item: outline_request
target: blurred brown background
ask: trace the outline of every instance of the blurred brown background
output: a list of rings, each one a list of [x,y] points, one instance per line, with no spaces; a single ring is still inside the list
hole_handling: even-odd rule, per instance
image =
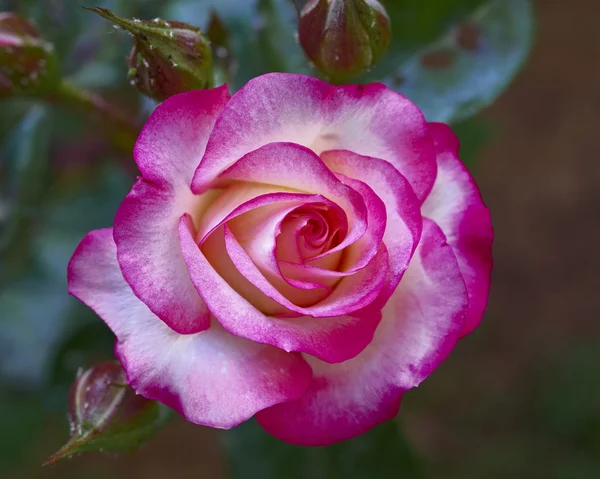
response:
[[[442,367],[422,387],[407,394],[399,418],[420,455],[424,456],[435,479],[491,478],[572,479],[600,477],[600,299],[599,286],[600,256],[597,249],[600,242],[600,42],[598,35],[599,2],[595,0],[538,0],[536,6],[538,23],[535,47],[528,63],[509,90],[481,118],[494,126],[494,140],[486,147],[474,172],[492,214],[496,233],[495,264],[489,308],[482,326],[461,344]],[[219,479],[225,475],[215,431],[175,421],[139,452],[116,459],[90,455],[42,471],[36,465],[59,446],[56,428],[66,429],[64,422],[48,424],[48,438],[41,438],[31,469],[19,471],[15,478],[60,478],[65,477],[174,479],[196,477]]]
[[[420,389],[407,395],[401,418],[424,454],[434,462],[437,478],[559,478],[572,479],[600,477],[600,253],[600,136],[597,131],[600,120],[600,41],[597,24],[600,2],[593,0],[537,0],[537,40],[528,63],[505,94],[481,116],[497,126],[495,137],[477,163],[475,175],[491,212],[495,229],[494,266],[490,303],[483,323],[474,335],[464,340],[447,362]],[[418,404],[423,400],[430,402],[427,408]],[[415,418],[408,409],[419,409]]]

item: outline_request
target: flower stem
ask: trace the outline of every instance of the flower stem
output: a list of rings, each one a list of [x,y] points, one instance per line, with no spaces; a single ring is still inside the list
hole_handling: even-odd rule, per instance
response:
[[[72,109],[89,113],[101,119],[106,127],[106,131],[111,141],[115,147],[124,152],[131,153],[137,137],[139,133],[139,128],[136,120],[128,115],[117,106],[110,104],[98,94],[81,89],[67,80],[63,79],[54,92],[49,96],[49,100],[55,103],[66,106]]]

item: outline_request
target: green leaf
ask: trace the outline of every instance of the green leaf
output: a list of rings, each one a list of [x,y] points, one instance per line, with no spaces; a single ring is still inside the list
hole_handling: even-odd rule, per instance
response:
[[[255,13],[255,0],[240,2],[236,0],[221,0],[217,2],[210,0],[185,0],[172,2],[165,10],[162,16],[169,20],[183,21],[192,25],[200,27],[205,32],[208,28],[213,11],[219,17],[228,31],[228,40],[231,48],[231,52],[237,65],[235,77],[229,82],[233,89],[238,89],[245,84],[248,80],[265,72],[264,59],[261,55],[258,46],[258,37],[256,25],[258,18]]]
[[[29,260],[30,246],[29,241],[34,226],[45,184],[44,180],[48,167],[51,120],[48,110],[40,105],[32,107],[21,121],[8,136],[2,154],[5,164],[3,168],[6,172],[3,178],[3,190],[7,192],[6,196],[0,199],[1,209],[7,212],[0,215],[0,265],[3,272],[1,281],[8,282],[22,271],[25,263]]]
[[[252,420],[222,434],[231,469],[231,477],[235,479],[277,479],[281,478],[292,479],[339,479],[362,479],[383,478],[422,479],[426,476],[418,460],[413,453],[409,445],[400,432],[398,424],[393,420],[379,426],[359,437],[326,447],[308,447],[292,446],[277,439],[265,432],[256,421]]]
[[[529,53],[532,44],[533,16],[531,2],[527,0],[491,0],[475,9],[468,17],[461,16],[433,41],[419,48],[416,42],[407,42],[404,49],[398,44],[397,25],[394,23],[395,46],[402,49],[395,52],[395,60],[400,62],[395,70],[386,72],[383,82],[404,94],[420,107],[429,121],[455,122],[470,117],[493,102],[508,85]],[[389,13],[406,17],[410,11],[395,6]],[[461,2],[464,6],[454,12],[454,17],[461,12],[476,2]],[[411,57],[401,60],[402,52],[408,50],[413,50]],[[388,69],[391,61],[389,57],[379,71]],[[445,6],[439,19],[450,13]],[[422,2],[423,8],[431,8],[430,2]]]
[[[388,51],[382,60],[373,70],[372,75],[380,78],[396,71],[398,64],[410,58],[418,51],[442,37],[455,25],[463,21],[478,8],[485,4],[487,0],[429,0],[425,2],[418,0],[382,0],[390,18],[392,25],[392,39]]]
[[[494,130],[492,125],[483,118],[476,116],[460,122],[453,125],[453,130],[460,140],[460,146],[459,157],[467,167],[472,168],[475,166],[479,156],[484,147],[490,143],[494,135]]]
[[[533,14],[530,0],[432,0],[425,2],[418,0],[386,0],[385,4],[392,22],[392,41],[387,54],[371,72],[351,80],[355,83],[382,81],[392,88],[406,95],[420,107],[430,121],[456,122],[471,116],[494,101],[508,85],[524,61],[532,45]],[[297,23],[293,3],[288,0],[256,0],[245,2],[242,8],[236,0],[225,0],[216,3],[209,0],[188,0],[174,3],[167,13],[175,19],[183,20],[206,28],[212,6],[228,29],[231,52],[237,63],[237,73],[230,83],[234,90],[244,85],[249,79],[269,71],[284,71],[310,74],[312,70],[296,39]]]
[[[297,40],[297,12],[293,5],[287,0],[258,0],[258,13],[262,19],[261,26],[259,30],[259,46],[261,54],[265,56],[267,71],[289,72],[307,74],[311,74],[311,68]]]
[[[0,389],[0,428],[1,432],[0,437],[0,477],[7,477],[3,475],[24,461],[30,453],[32,444],[43,434],[44,418],[44,413],[39,400],[30,396],[21,394],[8,394]]]
[[[67,337],[78,332],[84,325],[100,319],[88,313],[86,308],[67,294],[66,270],[68,261],[77,245],[89,230],[110,226],[119,203],[125,195],[132,181],[121,170],[109,162],[100,167],[79,171],[71,171],[53,184],[44,186],[45,193],[39,207],[33,212],[34,228],[17,237],[18,242],[24,243],[30,238],[30,257],[21,267],[22,274],[17,280],[11,281],[0,292],[0,310],[2,317],[0,324],[0,383],[13,383],[21,389],[33,389],[47,385],[52,372],[53,360],[59,347],[65,343]],[[11,257],[5,254],[0,256],[4,262]],[[7,279],[2,268],[2,280]]]
[[[80,7],[86,2],[74,2],[70,0],[53,0],[52,2],[36,0],[18,0],[16,12],[24,17],[33,19],[38,27],[44,39],[54,44],[55,50],[61,61],[64,72],[70,74],[80,68],[82,61],[82,50],[92,48],[96,51],[94,57],[98,58],[98,50],[104,47],[99,41],[100,35],[104,35],[105,29],[99,28],[102,23],[90,21],[90,15]],[[119,0],[95,0],[92,5],[112,9],[119,7]],[[116,59],[122,53],[113,44],[109,47],[112,52],[112,58]],[[121,13],[125,15],[129,12],[123,11]],[[92,38],[97,45],[92,44]]]

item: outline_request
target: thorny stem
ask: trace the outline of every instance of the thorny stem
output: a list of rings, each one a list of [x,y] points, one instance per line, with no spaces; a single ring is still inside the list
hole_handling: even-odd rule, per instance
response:
[[[46,460],[42,465],[42,467],[54,464],[61,460],[66,458],[73,454],[77,447],[82,445],[86,443],[97,431],[90,431],[85,434],[81,436],[72,438],[62,447],[55,453]]]
[[[76,110],[83,111],[95,115],[101,119],[106,123],[106,129],[110,139],[114,146],[120,150],[127,153],[131,153],[139,132],[139,127],[135,119],[130,117],[117,106],[110,104],[98,94],[81,89],[67,80],[63,79],[56,89],[48,98],[52,102],[61,104]]]

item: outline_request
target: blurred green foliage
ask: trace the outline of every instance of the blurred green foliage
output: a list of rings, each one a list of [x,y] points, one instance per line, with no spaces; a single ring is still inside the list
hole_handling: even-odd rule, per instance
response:
[[[390,87],[400,91],[416,103],[430,121],[454,122],[471,117],[484,107],[489,105],[506,87],[526,58],[532,43],[533,18],[532,7],[529,1],[517,0],[484,1],[478,0],[436,0],[432,2],[417,2],[388,0],[394,31],[393,42],[400,42],[404,47],[392,45],[391,52],[372,73],[374,79],[382,80]]]
[[[222,433],[232,478],[236,479],[271,478],[302,479],[306,478],[315,479],[369,479],[375,477],[387,478],[402,477],[402,479],[425,479],[424,466],[423,466],[400,431],[399,425],[392,421],[379,425],[362,436],[325,447],[308,447],[292,446],[277,439],[265,432],[255,421],[251,420],[230,431]]]
[[[43,461],[34,450],[45,417],[64,413],[67,391],[78,367],[87,367],[97,361],[112,358],[113,335],[91,311],[66,294],[66,265],[76,245],[89,230],[111,225],[117,208],[133,181],[135,172],[132,157],[113,148],[102,133],[107,126],[59,106],[26,99],[9,99],[0,105],[0,475],[26,460]],[[462,121],[456,125],[466,163],[473,168],[478,152],[491,137],[490,126],[471,116],[494,100],[510,82],[531,46],[532,14],[529,0],[385,0],[395,30],[391,47],[379,65],[356,81],[383,81],[415,101],[432,121]],[[289,0],[95,0],[94,5],[107,8],[124,17],[157,18],[186,21],[207,30],[216,17],[224,29],[219,77],[227,80],[234,92],[253,77],[274,70],[318,75],[305,59],[296,39],[296,11]],[[303,448],[288,446],[265,434],[253,421],[223,435],[233,477],[300,478],[425,477],[425,470],[394,422],[385,424],[359,438],[326,448]],[[142,97],[128,84],[124,59],[130,47],[129,37],[112,29],[109,24],[71,0],[0,0],[0,11],[14,11],[35,20],[44,38],[55,44],[63,74],[80,87],[91,89],[134,112],[142,122],[156,104]],[[548,434],[567,435],[585,451],[598,450],[598,424],[588,422],[591,412],[580,412],[577,402],[544,400],[551,385],[540,384],[541,421]],[[579,476],[562,475],[557,464],[554,478],[582,477],[596,465],[587,452],[581,455]],[[474,46],[458,36],[461,24],[475,31]],[[446,64],[427,63],[432,52],[451,55]],[[580,391],[590,397],[589,409],[599,404],[598,391]],[[569,369],[564,369],[564,389],[578,386],[569,382]],[[484,477],[469,475],[468,463],[459,477]],[[506,457],[520,453],[507,446]],[[66,421],[64,430],[55,433],[67,439]]]

